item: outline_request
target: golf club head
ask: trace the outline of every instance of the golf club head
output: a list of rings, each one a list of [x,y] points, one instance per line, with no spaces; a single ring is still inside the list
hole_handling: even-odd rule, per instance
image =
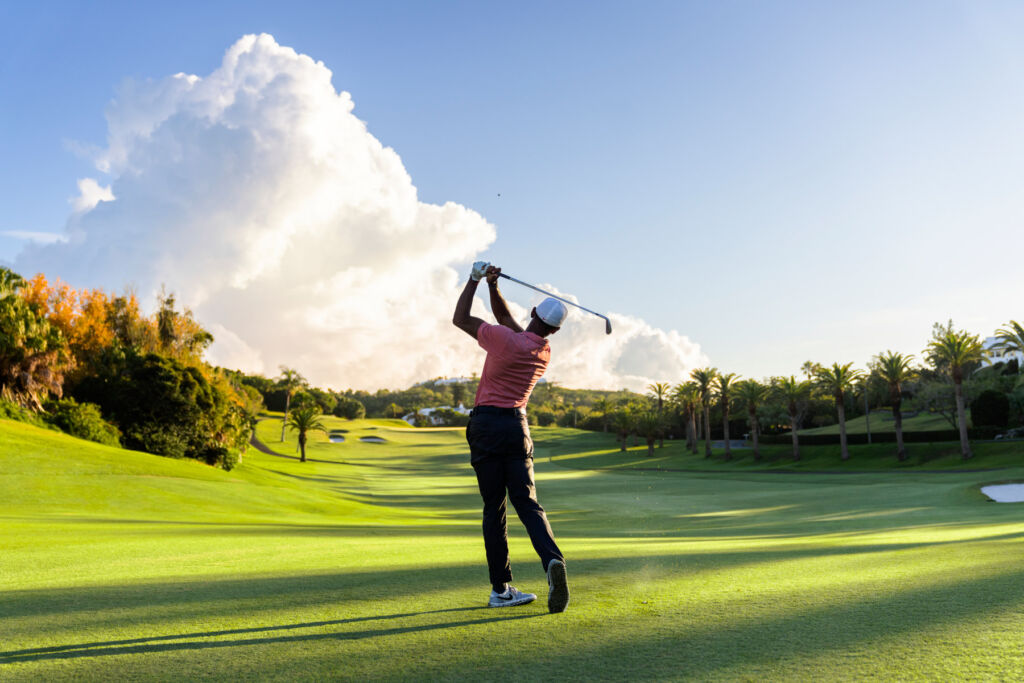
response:
[[[612,328],[610,320],[606,318],[606,334],[609,335],[612,333]]]

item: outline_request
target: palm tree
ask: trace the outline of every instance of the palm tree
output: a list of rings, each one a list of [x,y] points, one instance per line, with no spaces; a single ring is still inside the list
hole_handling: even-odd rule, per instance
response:
[[[697,451],[697,440],[696,419],[697,393],[696,386],[693,382],[679,383],[673,389],[672,398],[673,402],[682,409],[686,428],[686,445],[695,455]]]
[[[937,370],[949,373],[954,384],[956,406],[961,445],[962,459],[972,458],[968,437],[962,386],[964,371],[971,365],[980,361],[983,357],[983,347],[978,335],[972,335],[963,330],[954,330],[952,320],[945,325],[937,323],[933,326],[933,336],[925,351],[929,363]]]
[[[647,386],[648,396],[656,401],[657,405],[657,412],[660,414],[663,410],[664,401],[670,388],[668,383],[652,383]]]
[[[710,428],[710,402],[713,382],[718,373],[717,368],[708,368],[696,369],[692,371],[690,376],[696,384],[699,400],[703,409],[704,425],[705,447],[705,457],[710,458],[712,453],[711,451]]]
[[[664,433],[664,419],[662,415],[652,410],[646,410],[636,415],[635,425],[636,431],[646,440],[648,451],[648,457],[654,457],[654,441]]]
[[[725,449],[725,460],[731,460],[731,449],[729,427],[730,396],[735,387],[734,382],[739,378],[736,373],[718,374],[715,383],[715,394],[719,399],[723,415],[723,430]]]
[[[776,391],[785,404],[790,421],[793,449],[793,461],[798,461],[800,457],[797,431],[811,383],[807,381],[797,381],[793,375],[788,378],[783,378],[776,384]]]
[[[844,461],[849,459],[845,418],[845,407],[844,402],[846,392],[852,390],[854,382],[861,378],[864,373],[859,370],[853,370],[853,362],[844,364],[834,363],[831,368],[819,367],[816,373],[816,383],[831,394],[835,400],[839,423],[840,433],[841,459]]]
[[[608,433],[609,421],[608,416],[612,409],[612,403],[605,397],[601,397],[594,402],[593,406],[593,410],[602,416],[603,432]]]
[[[759,449],[759,425],[757,415],[757,408],[766,401],[769,395],[769,387],[754,380],[750,379],[741,382],[736,386],[737,398],[745,405],[748,415],[748,424],[750,428],[752,437],[754,460],[761,460]]]
[[[285,428],[288,422],[288,418],[291,400],[292,396],[303,386],[307,383],[306,381],[298,371],[284,366],[280,366],[281,374],[279,382],[286,391],[286,404],[284,418],[282,424],[281,441],[284,442],[285,438]]]
[[[307,440],[307,433],[311,431],[318,431],[327,432],[326,428],[320,420],[321,412],[319,407],[314,403],[304,403],[296,407],[288,417],[287,426],[298,433],[298,440],[301,454],[300,461],[305,463],[306,459],[305,451]]]
[[[803,363],[801,367],[801,372],[803,372],[809,381],[813,379],[822,366],[818,363],[808,360]]]
[[[659,416],[663,414],[663,410],[664,402],[670,387],[669,383],[652,383],[647,388],[649,397],[655,399],[657,404],[657,412]],[[664,443],[664,427],[659,437],[659,447],[663,447]]]
[[[899,461],[907,460],[903,439],[902,416],[901,406],[902,402],[902,388],[905,383],[914,379],[918,373],[911,365],[914,358],[911,354],[906,356],[891,351],[887,351],[875,357],[871,367],[872,373],[888,385],[897,442],[897,456]]]
[[[635,421],[633,411],[629,405],[622,407],[614,413],[613,420],[613,425],[621,442],[621,446],[620,451],[627,451],[626,443],[628,436],[634,429]]]
[[[1024,327],[1018,321],[1010,320],[1006,327],[998,329],[995,336],[997,340],[992,350],[998,352],[1002,357],[1014,353],[1024,353]]]

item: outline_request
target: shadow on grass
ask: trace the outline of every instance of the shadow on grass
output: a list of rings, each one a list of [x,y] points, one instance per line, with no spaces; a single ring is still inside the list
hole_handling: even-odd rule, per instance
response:
[[[187,613],[197,618],[236,614],[240,609],[261,610],[270,604],[279,609],[305,608],[311,605],[336,604],[340,606],[353,599],[384,601],[421,593],[424,586],[444,586],[450,590],[474,590],[486,584],[486,566],[482,559],[478,565],[410,566],[406,568],[381,568],[276,576],[236,578],[207,577],[203,580],[164,580],[125,585],[75,586],[57,588],[10,590],[0,594],[0,612],[5,618],[59,616],[63,619],[98,624],[123,622],[125,610],[144,610],[150,613]],[[677,578],[709,571],[727,571],[732,568],[804,559],[863,555],[868,557],[882,553],[939,547],[955,548],[968,543],[1020,540],[1024,533],[1012,532],[963,539],[823,547],[819,546],[727,551],[703,551],[651,554],[644,551],[646,541],[666,542],[659,538],[639,538],[634,554],[570,559],[573,575],[585,581],[587,576],[633,576],[638,571]],[[515,559],[519,569],[534,563],[535,558],[523,555]]]
[[[942,679],[930,666],[940,671],[947,662],[929,660],[930,655],[897,663],[885,663],[910,642],[940,639],[944,637],[931,632],[964,624],[968,632],[978,636],[978,621],[1014,619],[1024,599],[1024,571],[1011,571],[991,576],[963,579],[940,586],[898,588],[884,594],[850,596],[843,602],[822,605],[794,606],[783,613],[762,613],[757,604],[749,604],[741,620],[712,624],[696,622],[660,633],[639,629],[614,643],[601,638],[578,642],[568,649],[552,642],[550,650],[531,652],[531,663],[543,670],[581,670],[599,660],[606,678],[633,678],[641,670],[645,679],[676,678],[682,671],[689,680],[827,679]],[[977,659],[963,659],[958,665],[958,679],[985,679],[1000,671],[1009,679],[1018,679],[1021,663],[1018,638],[1012,636],[986,644],[992,649],[977,653]],[[970,675],[970,665],[978,666],[975,677]],[[529,669],[519,673],[529,678]]]
[[[483,624],[492,622],[516,620],[544,616],[539,613],[498,615],[494,617],[402,627],[301,635],[284,635],[261,638],[243,638],[213,641],[193,640],[250,634],[338,626],[355,623],[410,618],[447,613],[476,612],[490,609],[480,606],[332,620],[247,628],[153,636],[130,639],[81,643],[0,652],[0,663],[5,663],[161,652],[324,640],[352,640]],[[183,640],[192,642],[165,642]]]

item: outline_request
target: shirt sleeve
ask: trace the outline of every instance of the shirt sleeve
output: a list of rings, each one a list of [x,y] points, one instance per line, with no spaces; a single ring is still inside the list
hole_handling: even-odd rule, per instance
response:
[[[489,353],[501,353],[505,348],[508,342],[509,337],[514,334],[512,330],[502,325],[493,325],[485,322],[480,324],[477,333],[477,338],[479,346]]]

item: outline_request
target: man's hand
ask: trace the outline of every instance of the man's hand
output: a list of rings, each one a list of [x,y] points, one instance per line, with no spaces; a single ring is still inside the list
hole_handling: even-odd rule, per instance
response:
[[[489,286],[496,286],[498,278],[501,272],[501,268],[491,265],[486,269],[486,276],[487,282]]]
[[[481,279],[487,275],[490,264],[483,261],[478,261],[473,264],[471,275],[471,279],[478,282]]]

